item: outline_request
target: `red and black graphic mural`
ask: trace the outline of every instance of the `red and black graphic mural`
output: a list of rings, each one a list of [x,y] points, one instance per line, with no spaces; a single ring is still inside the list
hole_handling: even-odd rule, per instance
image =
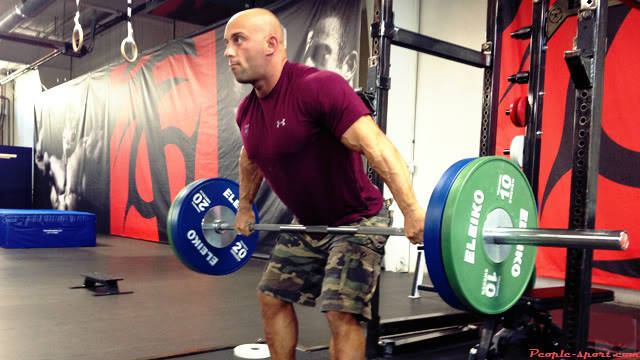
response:
[[[113,64],[44,92],[36,110],[36,172],[35,176],[37,207],[88,211],[97,214],[99,232],[166,243],[167,215],[171,202],[182,188],[197,179],[221,176],[237,181],[239,153],[242,145],[235,119],[238,104],[251,90],[250,86],[237,83],[228,69],[222,25],[185,39],[171,41],[155,51],[143,54],[137,62]],[[309,1],[282,1],[273,8],[285,27],[289,59],[337,72],[353,83],[357,76],[359,31],[360,27],[360,1]],[[262,221],[279,223],[290,221],[292,215],[264,183],[256,199]],[[258,251],[267,252],[273,242],[273,234],[262,234]]]
[[[637,106],[640,73],[634,70],[640,65],[640,52],[637,31],[640,25],[640,11],[621,5],[609,7],[607,33],[608,45],[605,66],[601,147],[598,186],[596,228],[607,229],[623,229],[629,231],[632,240],[630,248],[624,252],[595,250],[593,277],[594,283],[640,289],[640,246],[634,244],[633,239],[640,235],[640,131],[637,120],[640,116],[640,110]],[[567,228],[569,216],[570,181],[572,165],[573,115],[575,91],[563,55],[564,51],[571,49],[578,19],[574,16],[568,18],[550,39],[546,56],[539,190],[540,227]],[[527,86],[507,83],[506,76],[529,68],[529,41],[510,39],[510,33],[531,23],[532,5],[530,0],[508,4],[502,11],[502,42],[500,70],[500,110],[505,109],[519,97],[527,95]],[[564,278],[566,249],[539,248],[537,263],[537,275],[559,278]],[[508,147],[513,136],[524,134],[524,130],[514,126],[501,110],[499,114],[496,154],[500,154]]]
[[[167,213],[171,201],[184,186],[196,179],[217,176],[217,125],[215,35],[214,31],[180,42],[172,42],[162,52],[144,56],[135,64],[126,63],[112,68],[110,74],[110,103],[115,105],[110,113],[112,127],[109,147],[110,159],[110,234],[146,239],[166,239],[166,217],[157,215]]]

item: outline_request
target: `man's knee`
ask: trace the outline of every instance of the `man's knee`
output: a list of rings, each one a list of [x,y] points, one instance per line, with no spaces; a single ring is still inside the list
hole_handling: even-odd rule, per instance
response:
[[[289,303],[279,299],[271,295],[265,293],[261,291],[258,291],[258,297],[263,314],[267,315],[270,314],[278,313],[278,312],[289,308],[292,305]]]
[[[267,294],[259,290],[257,292],[260,303],[261,304],[269,306],[277,306],[285,302],[269,294]]]
[[[326,316],[330,326],[334,331],[339,329],[345,326],[360,326],[360,325],[355,315],[350,313],[335,311],[327,311]]]

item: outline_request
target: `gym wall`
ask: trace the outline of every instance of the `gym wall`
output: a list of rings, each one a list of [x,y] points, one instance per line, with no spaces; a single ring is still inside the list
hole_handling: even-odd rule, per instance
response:
[[[0,86],[0,144],[11,145],[15,145],[24,146],[21,144],[14,143],[15,135],[14,113],[13,104],[15,101],[15,93],[13,84],[8,84]]]
[[[605,64],[601,146],[596,219],[595,228],[628,230],[632,243],[626,252],[598,250],[594,252],[593,283],[640,289],[640,246],[637,240],[640,235],[640,138],[638,96],[639,72],[635,70],[640,66],[640,51],[637,30],[640,26],[640,12],[623,5],[609,7],[607,34],[608,48]],[[576,16],[568,18],[549,41],[546,59],[539,188],[540,227],[567,228],[569,215],[570,180],[572,164],[573,116],[575,91],[562,53],[572,48],[572,41],[576,34]],[[518,97],[527,95],[527,85],[513,85],[507,82],[507,76],[529,68],[529,41],[510,39],[510,33],[531,23],[532,0],[524,0],[503,11],[504,30],[502,34],[502,61],[500,69],[500,100],[496,154],[502,154],[515,135],[524,135],[524,130],[513,125],[503,111]],[[544,277],[563,278],[567,249],[539,248],[537,260],[537,274]]]
[[[31,70],[19,77],[15,81],[15,100],[13,106],[13,110],[14,122],[21,125],[15,127],[14,131],[15,139],[15,144],[19,146],[23,146],[32,148],[34,144],[34,107],[41,91],[40,79],[39,72]]]
[[[391,87],[389,91],[387,134],[408,164],[413,176],[413,185],[419,201],[426,210],[433,189],[443,173],[449,166],[458,160],[477,156],[479,146],[482,105],[483,70],[392,45],[390,64]],[[413,31],[473,49],[479,50],[486,36],[486,1],[404,0],[393,2],[394,22],[400,28]],[[412,271],[416,268],[417,250],[404,237],[390,237],[387,244],[384,261],[387,271]],[[394,226],[403,226],[403,217],[398,207],[394,206]],[[367,10],[372,9],[373,1],[367,0]],[[387,198],[391,194],[388,189],[384,191]],[[373,20],[370,14],[369,24]]]
[[[398,150],[407,164],[415,164],[414,153],[414,142],[410,140],[415,138],[416,108],[417,98],[418,52],[396,46],[392,46],[390,57],[391,68],[390,66],[391,87],[389,91],[388,110],[387,135]],[[390,237],[385,247],[384,265],[386,270],[406,272],[414,268],[417,255],[415,249],[405,237]],[[396,25],[404,29],[419,32],[421,7],[420,0],[394,1],[394,21]],[[404,218],[395,201],[392,208],[394,214],[393,225],[399,227],[404,226]],[[373,20],[373,0],[368,0],[367,4],[368,18],[367,24],[371,24]],[[392,194],[385,184],[384,196],[389,198]],[[369,46],[371,45],[371,36],[368,40]],[[410,169],[413,173],[414,168],[410,165]]]
[[[235,112],[240,101],[250,91],[250,87],[240,85],[233,79],[224,57],[223,24],[185,39],[172,41],[157,49],[143,54],[136,63],[114,63],[44,92],[36,108],[35,153],[37,167],[35,177],[36,207],[72,209],[97,213],[97,231],[152,241],[167,242],[166,217],[171,201],[185,185],[197,179],[220,176],[238,181],[237,164],[241,143],[235,120]],[[286,28],[289,59],[299,62],[312,51],[314,26],[333,14],[342,15],[343,30],[338,32],[344,39],[345,54],[357,50],[360,21],[360,1],[282,1],[274,10]],[[256,202],[261,211],[260,218],[266,222],[290,222],[291,215],[265,185],[260,191]],[[264,238],[259,242],[268,252],[274,234],[261,234]],[[344,75],[357,80],[357,67]]]

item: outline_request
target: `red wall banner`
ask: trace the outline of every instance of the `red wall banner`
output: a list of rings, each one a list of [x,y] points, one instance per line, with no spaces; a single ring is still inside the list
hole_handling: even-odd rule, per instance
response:
[[[215,30],[185,41],[172,44],[176,48],[144,56],[134,66],[124,63],[111,69],[110,104],[121,104],[116,110],[110,145],[110,206],[110,234],[158,241],[161,237],[166,239],[166,218],[148,215],[168,212],[168,200],[173,199],[182,188],[196,179],[218,176],[217,159],[217,116]]]
[[[628,230],[632,243],[626,252],[595,250],[594,256],[593,283],[640,289],[640,244],[632,239],[640,237],[640,128],[638,124],[640,109],[637,105],[639,97],[640,72],[634,70],[640,67],[640,50],[637,30],[640,26],[640,12],[623,5],[609,7],[607,34],[608,47],[605,65],[601,149],[597,201],[596,228]],[[546,56],[539,190],[540,227],[568,228],[570,181],[572,164],[571,153],[573,134],[574,89],[563,55],[565,50],[571,50],[576,31],[577,20],[575,16],[568,18],[550,39]],[[502,16],[503,24],[500,75],[500,99],[496,155],[509,148],[513,136],[524,134],[524,130],[513,125],[503,111],[519,97],[527,95],[527,85],[513,85],[507,82],[507,76],[529,68],[529,40],[510,39],[510,32],[531,24],[532,10],[531,0],[524,0],[512,9],[504,9]],[[538,250],[537,275],[564,279],[566,249],[542,248]]]

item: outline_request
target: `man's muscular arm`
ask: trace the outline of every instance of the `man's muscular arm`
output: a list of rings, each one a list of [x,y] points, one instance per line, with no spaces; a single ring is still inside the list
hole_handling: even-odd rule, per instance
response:
[[[363,154],[391,191],[405,218],[405,235],[414,244],[422,243],[425,215],[425,211],[418,202],[414,193],[410,174],[403,158],[385,134],[380,130],[371,117],[367,115],[360,118],[342,135],[341,140],[344,145],[351,150]]]
[[[255,216],[252,209],[253,203],[263,179],[263,176],[256,164],[249,159],[243,146],[241,150],[239,164],[239,207],[236,216],[235,231],[244,235],[248,235],[251,233],[248,226],[249,222],[255,223]]]

